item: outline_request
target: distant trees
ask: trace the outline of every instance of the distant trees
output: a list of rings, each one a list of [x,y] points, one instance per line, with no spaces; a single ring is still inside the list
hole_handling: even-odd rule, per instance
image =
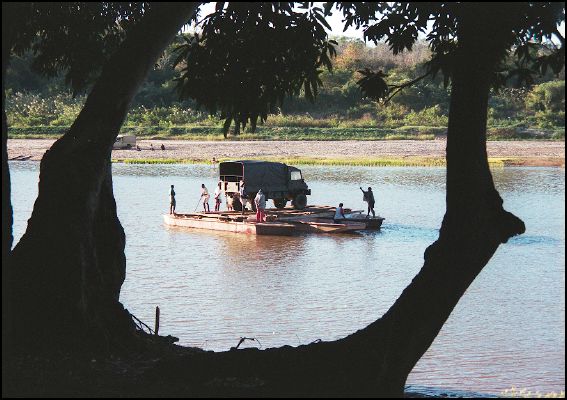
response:
[[[380,43],[375,47],[369,47],[358,41],[338,39],[337,52],[332,71],[323,70],[319,77],[322,83],[315,103],[301,96],[289,98],[273,111],[282,114],[283,118],[271,119],[266,123],[273,126],[275,121],[283,126],[292,125],[297,118],[336,119],[343,122],[344,127],[363,124],[367,126],[371,122],[378,128],[396,128],[405,126],[432,127],[445,127],[449,109],[450,87],[445,88],[441,76],[433,80],[424,79],[398,93],[388,105],[377,105],[372,101],[363,97],[357,84],[360,75],[357,71],[366,67],[387,72],[389,84],[400,84],[424,73],[426,58],[431,56],[425,42],[418,42],[412,51],[393,56],[386,44]],[[33,72],[31,66],[33,58],[29,52],[22,56],[13,56],[7,72],[7,116],[11,126],[22,127],[53,126],[70,126],[77,115],[85,99],[84,95],[71,96],[65,84],[63,74],[53,78],[43,77]],[[218,114],[210,119],[205,108],[198,108],[195,99],[180,100],[176,91],[174,78],[179,74],[173,66],[175,56],[174,49],[183,42],[180,35],[169,46],[151,71],[134,99],[126,124],[130,126],[149,126],[167,128],[178,126],[212,125],[223,126]],[[541,109],[543,103],[532,100],[543,93],[540,85],[562,87],[562,74],[547,73],[544,77],[536,79],[532,86],[518,89],[509,85],[491,94],[489,102],[489,127],[516,129],[526,128],[561,129],[564,125],[564,91],[559,90],[552,96],[546,95],[546,110]],[[48,131],[40,127],[36,133]],[[536,91],[541,94],[531,96]]]

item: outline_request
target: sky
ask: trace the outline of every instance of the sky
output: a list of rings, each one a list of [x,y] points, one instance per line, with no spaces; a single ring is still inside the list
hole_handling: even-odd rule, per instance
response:
[[[357,38],[363,41],[363,33],[362,29],[358,30],[355,28],[350,27],[347,31],[343,32],[344,25],[341,21],[342,18],[339,12],[335,10],[332,16],[328,17],[327,20],[332,29],[329,36],[344,36],[348,37]],[[210,13],[214,12],[216,2],[211,2],[201,6],[201,15],[202,17]]]
[[[363,30],[351,27],[343,33],[344,24],[342,22],[342,14],[338,10],[334,10],[333,15],[327,18],[327,20],[332,29],[329,36],[336,36],[338,37],[343,36],[363,40]],[[202,9],[201,16],[204,16],[210,13],[214,12],[216,2],[210,2],[200,7]],[[564,38],[565,36],[565,23],[562,23],[559,27],[559,31]],[[420,38],[425,38],[425,34],[420,34]],[[315,3],[315,5],[320,5],[323,3]],[[371,45],[371,42],[366,44]]]

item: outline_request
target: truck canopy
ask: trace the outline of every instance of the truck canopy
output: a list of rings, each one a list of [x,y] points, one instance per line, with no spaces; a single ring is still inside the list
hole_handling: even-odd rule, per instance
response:
[[[256,191],[260,189],[273,191],[276,190],[286,190],[289,180],[288,173],[288,165],[277,162],[273,162],[250,160],[240,160],[220,163],[219,168],[219,174],[222,181],[231,181],[236,182],[243,178],[246,183],[247,191]]]

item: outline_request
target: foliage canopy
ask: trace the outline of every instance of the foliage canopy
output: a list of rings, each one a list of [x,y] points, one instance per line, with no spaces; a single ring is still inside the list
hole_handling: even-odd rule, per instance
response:
[[[557,74],[564,66],[564,39],[557,30],[558,24],[564,20],[564,4],[550,2],[500,3],[487,6],[474,3],[340,2],[326,2],[322,9],[306,2],[262,3],[231,3],[217,2],[216,11],[202,19],[202,34],[189,39],[179,49],[180,54],[177,63],[184,65],[178,87],[182,98],[192,98],[214,115],[218,110],[224,120],[225,135],[233,121],[237,132],[249,123],[254,131],[258,120],[264,123],[269,112],[283,103],[284,98],[298,95],[302,89],[307,99],[312,100],[317,95],[323,66],[331,71],[331,58],[336,54],[333,41],[328,40],[325,28],[330,28],[324,18],[335,12],[342,13],[345,30],[351,26],[364,29],[365,40],[375,42],[385,41],[394,54],[412,50],[420,34],[425,34],[432,56],[423,75],[403,83],[387,84],[385,72],[366,69],[358,71],[364,76],[357,83],[368,98],[388,101],[399,92],[428,76],[442,75],[446,87],[450,82],[461,42],[467,39],[472,27],[480,31],[488,25],[495,27],[497,33],[483,53],[492,66],[490,73],[494,88],[502,87],[513,76],[519,84],[533,82],[533,75],[544,73],[549,69]],[[512,48],[517,61],[511,66],[507,57]],[[553,35],[561,40],[561,47],[550,45]],[[541,51],[542,45],[548,46],[545,51]],[[307,12],[296,12],[302,8]]]
[[[224,127],[225,135],[234,120],[236,131],[249,123],[254,131],[258,120],[264,122],[270,112],[283,103],[284,97],[298,95],[302,88],[308,99],[313,100],[322,82],[319,76],[324,68],[331,69],[331,57],[335,55],[334,41],[328,39],[325,27],[329,28],[321,8],[309,7],[306,3],[302,3],[308,12],[302,13],[294,10],[294,3],[287,2],[269,3],[256,3],[218,2],[215,12],[205,17],[201,34],[188,38],[186,43],[178,48],[179,54],[175,64],[183,64],[182,74],[178,81],[181,98],[191,97],[213,114],[219,111],[225,122]]]
[[[70,85],[75,93],[82,91],[98,76],[103,65],[114,52],[125,37],[125,33],[140,20],[149,4],[141,2],[62,2],[58,3],[44,2],[16,2],[3,4],[7,12],[12,16],[3,29],[3,33],[12,44],[12,53],[20,56],[30,49],[34,56],[33,67],[35,71],[48,76],[55,76],[64,71],[66,83]]]
[[[447,87],[454,72],[455,59],[460,49],[459,43],[467,39],[471,31],[482,31],[487,26],[493,27],[498,33],[491,38],[491,45],[483,50],[485,56],[493,66],[491,73],[494,87],[498,88],[504,85],[508,79],[515,77],[519,83],[533,83],[533,74],[545,74],[549,68],[558,74],[564,66],[564,39],[556,27],[565,19],[564,2],[530,2],[500,3],[485,5],[474,3],[407,3],[403,2],[387,3],[357,3],[329,2],[324,7],[329,13],[334,6],[341,11],[345,17],[345,29],[352,25],[364,28],[365,39],[377,43],[382,40],[386,41],[394,54],[412,49],[420,33],[425,34],[429,28],[426,38],[432,52],[432,59],[428,62],[426,73],[415,80],[399,85],[388,86],[381,71],[376,72],[364,71],[364,78],[359,82],[366,95],[376,100],[389,99],[400,90],[429,75],[433,76],[442,73]],[[507,53],[513,48],[517,61],[511,69],[505,65]],[[554,36],[560,40],[561,47],[553,46],[551,41]],[[544,43],[549,48],[544,52],[538,51]]]

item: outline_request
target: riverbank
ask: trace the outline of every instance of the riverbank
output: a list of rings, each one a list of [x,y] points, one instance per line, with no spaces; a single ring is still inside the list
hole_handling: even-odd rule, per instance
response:
[[[202,349],[178,347],[174,345],[150,350],[146,349],[136,355],[96,355],[79,353],[61,352],[48,356],[37,354],[19,354],[13,357],[9,370],[3,371],[6,386],[3,385],[3,397],[166,397],[195,397],[195,389],[184,382],[193,367],[190,363],[191,356],[201,353]],[[403,398],[470,398],[474,397],[495,398],[499,396],[489,394],[458,390],[408,385],[405,389]],[[243,397],[233,378],[234,389],[224,388],[222,397]],[[181,366],[175,370],[170,369],[163,371],[168,364],[174,364]],[[278,393],[269,393],[269,397],[278,395]]]
[[[445,137],[447,133],[446,120],[441,126],[419,125],[407,125],[402,123],[400,126],[387,128],[377,121],[373,120],[364,120],[340,121],[333,119],[294,118],[290,116],[278,118],[272,116],[264,125],[258,126],[255,132],[244,131],[235,136],[230,132],[227,137],[232,141],[308,141],[365,140],[369,141],[392,140],[433,140]],[[226,141],[222,126],[222,121],[208,120],[203,124],[176,126],[147,125],[123,126],[119,132],[124,135],[133,135],[141,140]],[[564,127],[558,127],[551,129],[487,126],[487,140],[564,140]],[[64,135],[71,126],[10,126],[8,137],[12,139],[56,139]]]
[[[183,363],[182,358],[201,352],[200,349],[173,346],[156,351],[146,351],[133,357],[129,356],[107,355],[102,357],[84,354],[59,353],[55,356],[29,355],[14,356],[9,371],[3,371],[7,386],[3,388],[3,396],[10,397],[139,397],[163,397],[166,393],[155,382],[160,364],[176,362]],[[504,390],[500,395],[447,388],[406,385],[403,398],[531,398],[535,397],[556,398],[565,398],[565,391],[544,393],[513,388]],[[191,388],[179,383],[186,379],[188,367],[180,368],[174,375],[170,374],[161,379],[168,382],[167,389],[177,397],[191,394]]]
[[[214,158],[221,161],[228,159],[260,159],[285,162],[292,164],[388,166],[429,166],[444,165],[445,159],[446,139],[431,140],[343,141],[194,141],[170,140],[138,140],[139,150],[113,150],[112,159],[116,162],[143,163],[209,163]],[[565,141],[534,141],[487,141],[487,149],[489,160],[493,165],[504,166],[565,166]],[[40,160],[45,152],[54,143],[54,139],[8,139],[8,159],[13,160]],[[159,149],[163,143],[165,150]]]

